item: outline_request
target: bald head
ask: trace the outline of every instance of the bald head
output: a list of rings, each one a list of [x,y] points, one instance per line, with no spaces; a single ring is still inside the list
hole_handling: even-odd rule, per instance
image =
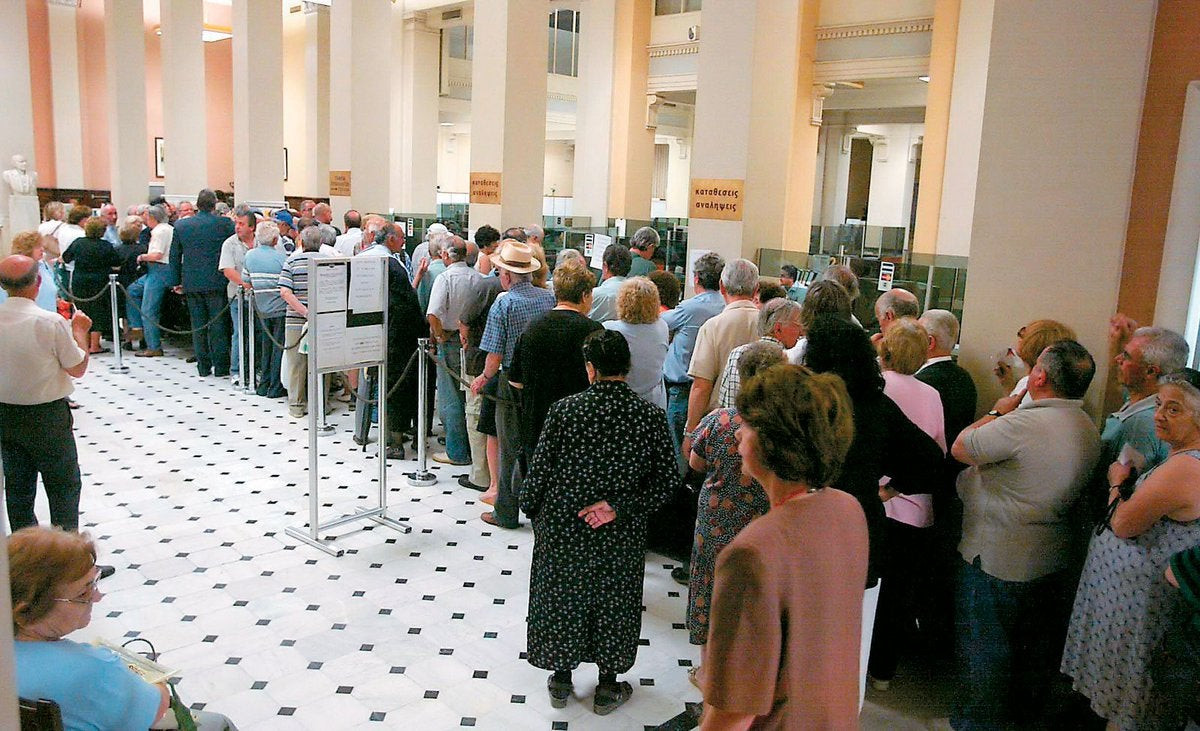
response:
[[[875,304],[875,313],[882,332],[886,333],[895,322],[906,317],[916,318],[920,313],[920,307],[916,296],[912,293],[900,288],[894,288],[879,296]]]
[[[10,296],[32,299],[36,298],[38,288],[37,283],[38,270],[36,261],[28,256],[20,255],[11,255],[0,261],[0,287]]]

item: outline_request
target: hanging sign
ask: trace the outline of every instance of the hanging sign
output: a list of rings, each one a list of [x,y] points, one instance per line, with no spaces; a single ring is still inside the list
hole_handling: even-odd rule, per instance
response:
[[[893,287],[895,268],[895,263],[886,261],[880,263],[880,273],[877,286],[877,290],[883,292],[890,291]]]
[[[689,218],[741,221],[743,216],[744,195],[743,197],[744,179],[690,179]]]
[[[329,170],[329,195],[347,197],[351,195],[351,172],[347,170],[343,171]]]
[[[501,172],[471,172],[469,186],[469,203],[501,204]]]

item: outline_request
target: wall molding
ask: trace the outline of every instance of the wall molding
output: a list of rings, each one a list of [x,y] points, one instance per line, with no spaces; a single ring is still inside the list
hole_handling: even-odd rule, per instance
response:
[[[814,70],[814,83],[829,83],[837,81],[888,78],[910,78],[929,74],[929,56],[917,56],[851,59],[847,60],[816,62]]]
[[[691,73],[651,75],[647,82],[647,93],[653,93],[675,91],[697,90],[697,72],[689,72]]]
[[[818,27],[816,33],[817,41],[913,33],[931,32],[933,25],[933,17],[909,19],[872,23],[853,24]]]
[[[699,50],[699,41],[690,41],[686,42],[652,45],[647,47],[649,58],[655,58],[697,54]]]

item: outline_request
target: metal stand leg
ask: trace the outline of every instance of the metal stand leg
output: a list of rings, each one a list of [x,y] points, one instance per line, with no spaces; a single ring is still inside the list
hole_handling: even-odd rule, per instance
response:
[[[436,483],[436,478],[427,468],[426,440],[427,442],[426,412],[429,407],[426,396],[426,390],[428,378],[428,362],[427,349],[429,340],[421,337],[418,341],[418,403],[417,426],[418,435],[417,444],[417,471],[406,475],[406,481],[413,486],[428,486]]]
[[[242,366],[242,373],[247,393],[256,391],[256,361],[255,357],[256,341],[256,320],[257,322],[255,295],[249,290],[243,300],[248,306],[248,316],[243,319],[244,324],[249,328],[247,337],[248,345],[248,357]]]
[[[118,307],[118,274],[109,274],[109,285],[112,320],[113,348],[115,355],[115,369],[122,372],[130,370],[123,363],[123,356]]]

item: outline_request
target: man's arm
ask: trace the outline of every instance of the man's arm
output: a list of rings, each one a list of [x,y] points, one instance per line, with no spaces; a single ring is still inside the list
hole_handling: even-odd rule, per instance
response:
[[[306,307],[295,295],[293,291],[289,288],[281,286],[279,292],[281,297],[288,305],[291,309],[303,317],[307,317],[308,312]]]
[[[427,315],[433,339],[437,342],[443,342],[446,338],[442,323],[437,315],[431,313]]]
[[[500,370],[502,362],[502,354],[498,353],[488,353],[485,360],[485,364],[483,372],[475,378],[471,385],[471,390],[477,396],[481,391],[486,382],[496,375]]]
[[[78,364],[71,368],[65,368],[66,373],[74,378],[82,377],[86,371],[89,361],[89,353],[90,341],[89,331],[93,321],[81,310],[76,310],[71,321],[71,332],[72,338],[79,349],[83,351],[84,357]]]
[[[965,428],[960,432],[950,450],[952,456],[961,463],[968,465],[977,465],[985,463],[989,463],[994,460],[982,460],[978,459],[968,451],[965,441],[968,436],[977,429],[985,425],[993,422],[1001,416],[1010,413],[1018,407],[1026,394],[1027,389],[1023,389],[1019,393],[1004,397],[998,400],[994,406],[993,410]],[[998,411],[998,415],[992,413]]]

